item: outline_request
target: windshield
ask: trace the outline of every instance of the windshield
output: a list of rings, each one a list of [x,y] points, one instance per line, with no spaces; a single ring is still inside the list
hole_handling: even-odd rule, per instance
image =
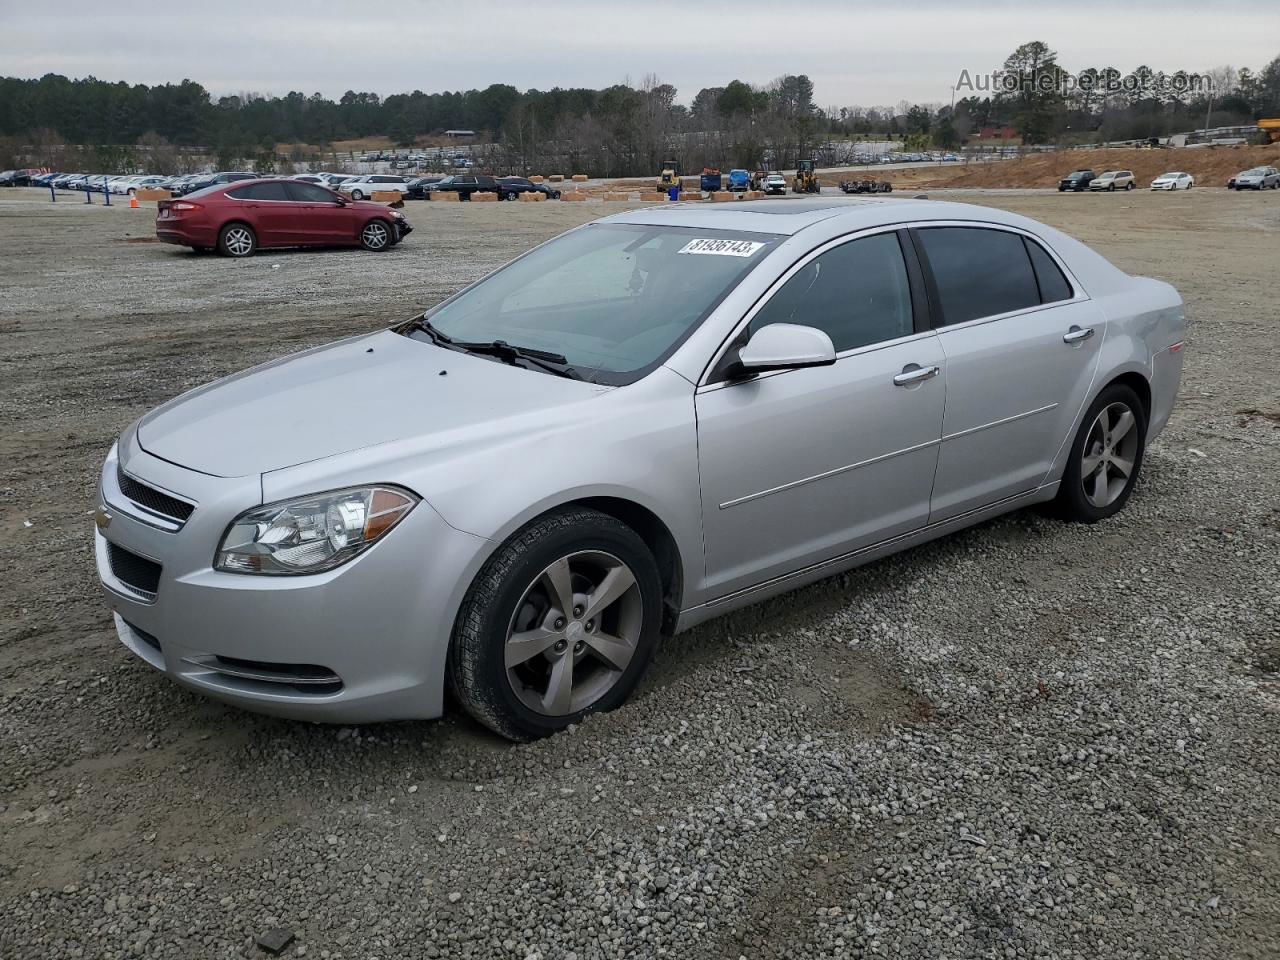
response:
[[[1266,171],[1262,168],[1254,168],[1244,171],[1243,176],[1260,176],[1264,175]]]
[[[534,250],[426,314],[432,325],[451,340],[478,343],[500,340],[517,347],[532,348],[561,355],[584,378],[613,385],[634,382],[662,361],[766,254],[780,238],[774,235],[694,228],[624,224],[593,224],[570,232]]]

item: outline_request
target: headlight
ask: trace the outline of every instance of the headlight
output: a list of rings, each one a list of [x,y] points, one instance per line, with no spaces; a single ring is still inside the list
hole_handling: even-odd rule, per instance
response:
[[[417,504],[418,499],[406,491],[378,486],[335,491],[257,507],[240,515],[231,525],[220,544],[215,561],[215,569],[227,572],[269,575],[295,575],[316,573],[333,569],[368,549],[389,531]]]

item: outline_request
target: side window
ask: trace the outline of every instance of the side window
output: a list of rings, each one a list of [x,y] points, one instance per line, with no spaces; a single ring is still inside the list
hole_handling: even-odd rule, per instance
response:
[[[288,184],[288,190],[291,199],[298,202],[319,203],[335,203],[335,197],[331,192],[320,187],[306,182],[296,182]]]
[[[1024,242],[1031,259],[1040,294],[1041,303],[1051,303],[1071,299],[1073,294],[1070,284],[1058,266],[1039,243],[1024,237]]]
[[[950,325],[1039,305],[1041,300],[1031,262],[1020,235],[999,230],[973,227],[938,227],[920,229],[918,235],[922,243],[941,303],[941,325]]]
[[[285,189],[285,184],[275,182],[248,185],[228,191],[227,195],[239,200],[264,201],[283,201],[289,199]]]
[[[826,331],[839,352],[912,334],[914,326],[908,275],[897,234],[885,233],[850,241],[828,251],[808,262],[773,295],[751,322],[751,333],[772,323],[806,324]]]

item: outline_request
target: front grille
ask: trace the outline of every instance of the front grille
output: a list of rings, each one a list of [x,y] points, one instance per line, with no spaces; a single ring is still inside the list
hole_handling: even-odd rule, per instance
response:
[[[120,491],[128,499],[144,509],[169,519],[180,525],[184,524],[194,510],[194,506],[147,485],[128,475],[118,467],[117,480]]]
[[[131,552],[109,541],[107,545],[109,563],[113,574],[120,582],[147,599],[154,600],[158,587],[162,568],[160,564]]]

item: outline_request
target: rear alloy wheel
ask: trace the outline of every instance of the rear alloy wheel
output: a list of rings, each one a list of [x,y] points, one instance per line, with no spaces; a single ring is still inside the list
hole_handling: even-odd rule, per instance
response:
[[[1125,185],[1125,190],[1131,190],[1135,187],[1133,182],[1130,182]]]
[[[238,258],[248,257],[254,253],[257,245],[256,235],[248,225],[241,223],[233,223],[223,227],[219,235],[217,249],[222,255]]]
[[[642,674],[659,634],[662,610],[660,577],[651,554],[636,533],[613,517],[589,509],[568,509],[535,520],[500,547],[475,580],[460,611],[450,651],[448,673],[455,696],[475,718],[499,734],[517,741],[551,734],[593,712],[613,709],[626,699]]]
[[[1123,384],[1112,384],[1097,397],[1086,413],[1071,449],[1059,492],[1059,505],[1070,519],[1091,523],[1110,517],[1123,508],[1131,493],[1143,460],[1147,423],[1144,408],[1133,390]]]
[[[391,229],[384,221],[376,219],[368,222],[362,229],[360,236],[360,244],[364,249],[377,252],[384,251],[393,244]]]

